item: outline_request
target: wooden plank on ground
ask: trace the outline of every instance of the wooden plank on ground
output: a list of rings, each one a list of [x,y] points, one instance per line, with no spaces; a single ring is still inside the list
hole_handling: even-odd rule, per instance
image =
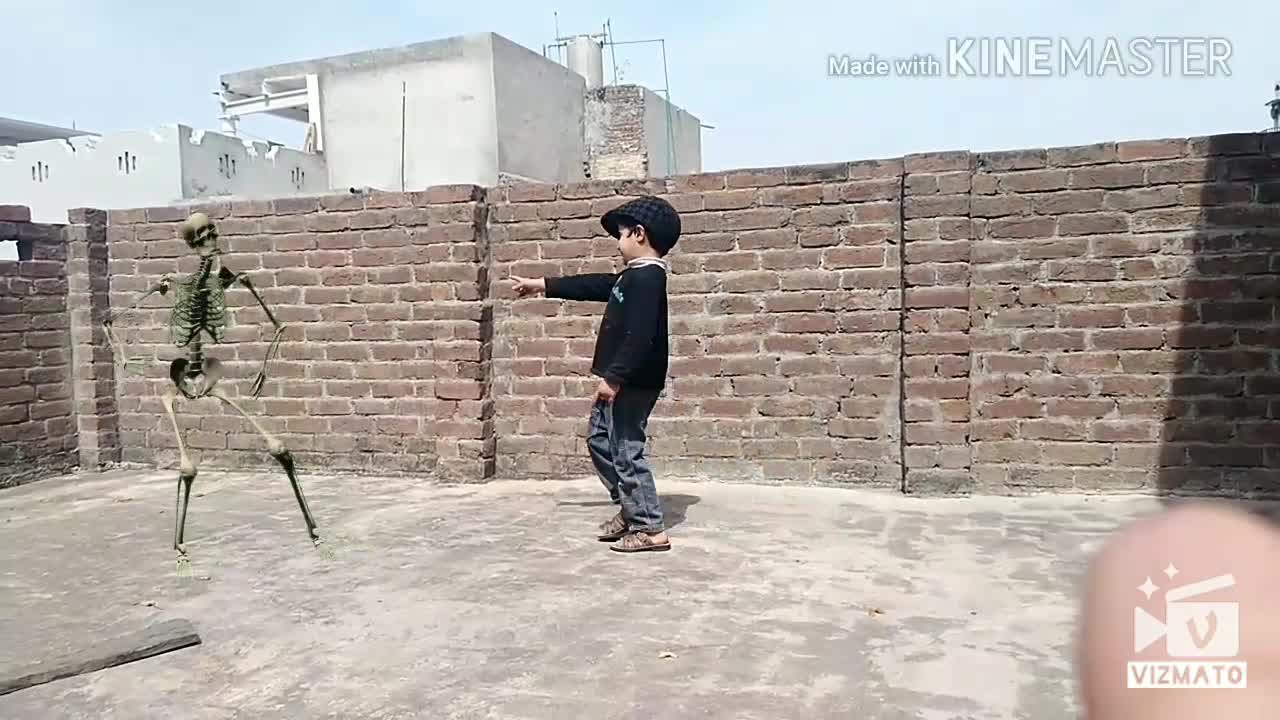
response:
[[[62,658],[46,662],[13,676],[0,677],[0,696],[30,687],[137,661],[192,646],[201,644],[201,639],[190,622],[184,619],[174,619],[155,624],[140,631],[116,637]]]

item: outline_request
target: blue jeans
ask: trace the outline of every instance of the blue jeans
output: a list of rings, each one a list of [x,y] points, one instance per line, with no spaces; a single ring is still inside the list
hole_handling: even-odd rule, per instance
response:
[[[664,517],[653,474],[645,455],[647,421],[660,395],[660,391],[624,387],[610,403],[598,399],[591,411],[587,444],[594,465],[613,502],[621,505],[623,517],[632,531],[655,533],[664,530]]]

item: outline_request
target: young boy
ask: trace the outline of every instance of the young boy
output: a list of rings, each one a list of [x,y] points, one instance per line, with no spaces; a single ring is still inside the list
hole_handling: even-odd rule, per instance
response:
[[[538,280],[512,276],[515,292],[522,297],[541,293],[552,299],[607,302],[597,340],[591,371],[600,378],[589,423],[588,447],[593,463],[613,501],[621,506],[621,512],[600,526],[600,541],[616,541],[610,548],[620,552],[664,551],[672,547],[665,531],[663,512],[652,472],[645,457],[647,420],[665,386],[669,355],[666,257],[681,233],[680,216],[666,200],[652,196],[636,199],[604,214],[600,221],[607,232],[616,239],[626,266],[620,274],[588,274]]]

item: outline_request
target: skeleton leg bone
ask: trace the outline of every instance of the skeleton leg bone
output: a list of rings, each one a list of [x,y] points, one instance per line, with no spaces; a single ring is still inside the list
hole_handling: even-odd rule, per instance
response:
[[[296,475],[294,463],[291,453],[281,441],[262,427],[260,423],[237,403],[229,398],[222,389],[214,389],[209,394],[218,399],[245,418],[266,441],[268,451],[281,465],[289,480],[305,521],[308,534],[316,548],[326,557],[332,557],[332,550],[319,535],[317,525],[310,511]]]
[[[177,420],[174,408],[178,396],[171,388],[162,396],[162,402],[173,427],[180,454],[179,479],[177,490],[175,529],[174,534],[174,548],[177,552],[177,572],[180,577],[188,577],[191,573],[190,561],[185,548],[184,541],[185,522],[190,495],[191,486],[197,474],[197,469],[187,452]]]

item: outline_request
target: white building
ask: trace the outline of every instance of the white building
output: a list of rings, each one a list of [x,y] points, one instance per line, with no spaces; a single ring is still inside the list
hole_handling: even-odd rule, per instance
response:
[[[603,87],[602,46],[597,39],[581,35],[568,41],[569,68],[494,33],[480,33],[409,45],[253,69],[221,76],[225,131],[232,131],[239,116],[262,112],[307,123],[316,148],[325,155],[330,188],[370,187],[386,190],[414,190],[437,184],[470,183],[489,187],[508,177],[558,182],[625,177],[656,177],[697,172],[701,169],[700,120],[651,91],[635,85]]]
[[[0,146],[0,202],[30,206],[33,222],[66,223],[68,208],[91,207],[107,209],[152,206],[216,195],[280,195],[301,192],[321,192],[327,189],[322,157],[263,143],[247,143],[236,137],[193,130],[180,124],[149,130],[128,131],[101,136],[87,135]]]
[[[215,196],[274,197],[368,187],[383,190],[416,190],[439,184],[466,183],[491,186],[510,178],[555,182],[687,174],[701,171],[700,120],[648,89],[635,85],[604,86],[600,39],[581,35],[567,41],[569,68],[490,32],[415,44],[242,71],[221,76],[222,132],[207,132],[180,125],[100,135],[13,121],[0,125],[0,204],[29,205],[35,222],[64,223],[68,209],[80,206],[107,209],[156,206]],[[264,112],[306,124],[308,140],[302,150],[236,138],[239,117]]]

